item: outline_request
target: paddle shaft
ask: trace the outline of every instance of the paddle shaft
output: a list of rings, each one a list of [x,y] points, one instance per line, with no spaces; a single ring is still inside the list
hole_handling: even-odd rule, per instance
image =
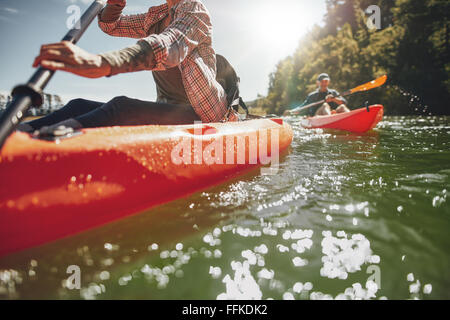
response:
[[[0,118],[0,151],[8,137],[16,128],[31,106],[39,107],[43,104],[42,92],[54,75],[54,71],[39,67],[26,84],[15,87],[12,92],[12,101],[8,104],[6,109]],[[68,41],[76,44],[92,22],[103,8],[106,0],[95,0],[75,25],[80,28],[75,27],[68,32],[61,41]]]

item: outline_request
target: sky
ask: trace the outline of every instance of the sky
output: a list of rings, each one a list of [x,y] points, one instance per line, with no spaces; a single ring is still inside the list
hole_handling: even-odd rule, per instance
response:
[[[235,68],[241,79],[241,94],[246,102],[255,99],[258,94],[267,95],[270,73],[274,71],[277,63],[297,48],[300,38],[316,24],[322,24],[325,11],[325,0],[203,0],[211,15],[214,30],[213,45],[216,52],[225,56]],[[78,5],[83,13],[89,5],[91,0],[0,0],[0,92],[9,92],[17,84],[26,82],[33,73],[32,63],[42,44],[58,42],[68,32],[67,21],[71,14],[67,12],[70,5]],[[49,93],[60,95],[66,101],[73,98],[83,98],[106,102],[115,96],[122,95],[144,100],[156,100],[156,87],[149,71],[144,71],[91,80],[62,72],[57,72],[45,91]],[[100,53],[119,49],[135,43],[135,39],[114,38],[102,33],[95,20],[77,45],[92,53]],[[162,4],[165,0],[128,0],[124,14],[145,13],[151,6]]]

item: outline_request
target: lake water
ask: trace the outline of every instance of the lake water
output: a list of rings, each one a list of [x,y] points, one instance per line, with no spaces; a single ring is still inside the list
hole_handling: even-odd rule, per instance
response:
[[[287,119],[293,126],[295,134],[292,146],[282,159],[279,173],[274,176],[261,176],[257,170],[230,182],[90,231],[43,246],[0,259],[0,299],[30,298],[55,299],[289,299],[415,299],[450,299],[450,122],[450,117],[387,117],[372,133],[361,135],[301,129],[292,117]],[[67,268],[72,265],[79,266],[81,274],[81,291],[67,288]]]

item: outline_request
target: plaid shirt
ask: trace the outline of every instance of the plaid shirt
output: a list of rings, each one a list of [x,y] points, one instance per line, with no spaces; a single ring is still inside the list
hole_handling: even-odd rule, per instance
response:
[[[102,22],[99,18],[99,26],[106,33],[112,36],[138,38],[140,43],[144,43],[150,46],[153,52],[152,70],[159,71],[178,66],[181,72],[182,79],[187,96],[194,110],[203,122],[218,122],[224,120],[234,121],[238,119],[234,112],[228,114],[229,110],[226,94],[223,88],[216,80],[216,56],[212,46],[212,26],[209,13],[203,4],[198,0],[183,0],[173,7],[170,13],[172,17],[171,23],[161,34],[155,34],[155,27],[157,23],[166,17],[169,13],[168,4],[152,7],[144,14],[122,16],[114,22]],[[132,68],[128,71],[139,71]]]

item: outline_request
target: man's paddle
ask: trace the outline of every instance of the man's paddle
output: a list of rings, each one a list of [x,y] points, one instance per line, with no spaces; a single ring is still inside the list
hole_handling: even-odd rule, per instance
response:
[[[51,79],[55,72],[39,66],[37,70],[26,84],[15,87],[12,92],[13,99],[8,105],[5,111],[0,118],[0,151],[7,138],[15,129],[27,112],[31,106],[41,107],[43,101],[42,92]],[[62,40],[71,42],[75,45],[92,22],[103,8],[105,4],[106,0],[95,0],[76,24],[79,28],[76,27],[70,30]]]
[[[340,95],[341,97],[348,96],[354,93],[367,91],[381,86],[387,81],[387,75],[378,78],[374,80],[347,91]],[[294,109],[290,111],[290,114],[294,114],[296,115],[300,113],[300,112],[304,110],[315,106],[320,105],[326,102],[326,100],[322,100],[317,102],[316,102],[305,106]]]

